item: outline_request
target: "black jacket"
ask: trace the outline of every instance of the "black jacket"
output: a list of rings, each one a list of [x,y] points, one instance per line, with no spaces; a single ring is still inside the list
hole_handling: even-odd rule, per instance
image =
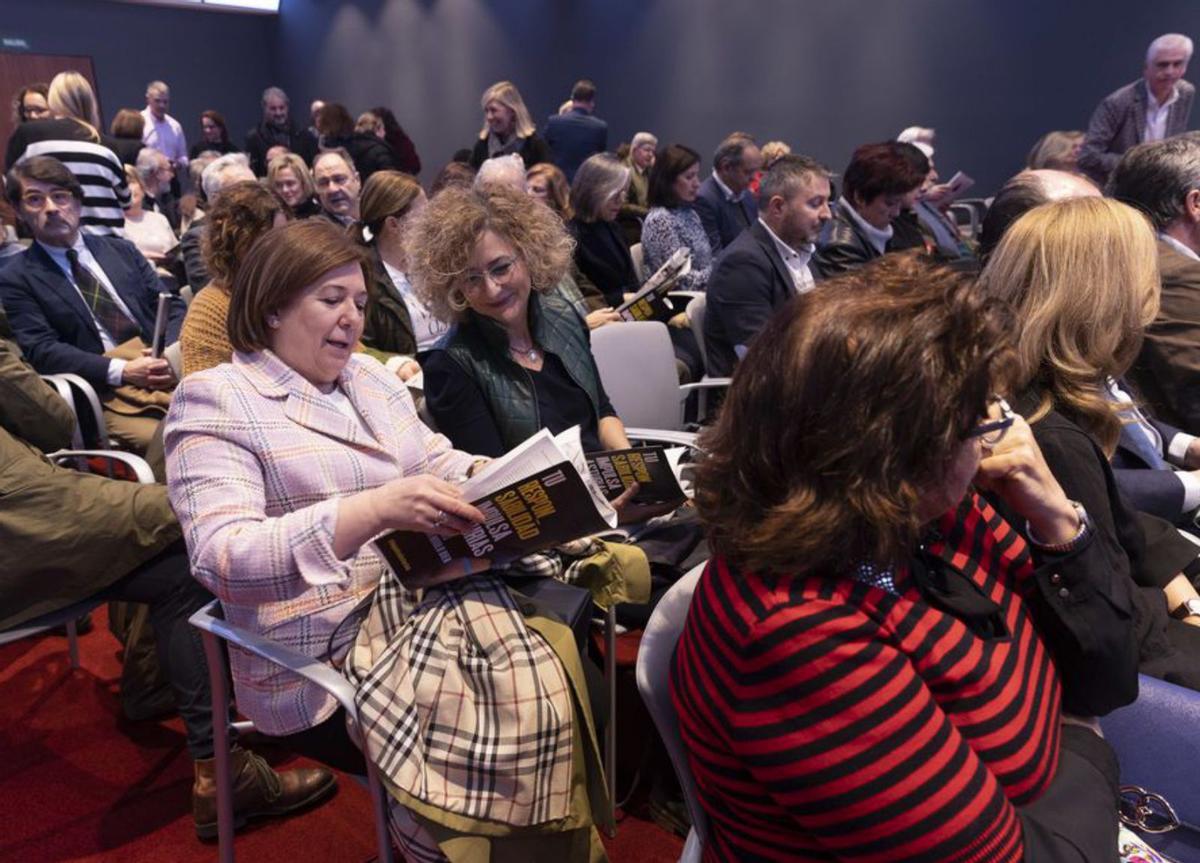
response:
[[[567,226],[576,240],[575,261],[581,273],[600,290],[609,306],[615,308],[623,302],[623,292],[634,292],[639,285],[630,252],[615,222],[596,221],[586,222],[573,218]]]
[[[251,168],[257,177],[265,176],[267,172],[266,153],[273,146],[280,145],[287,146],[290,151],[300,156],[307,164],[311,164],[317,150],[314,139],[304,130],[298,130],[290,126],[284,130],[278,130],[268,127],[264,121],[246,133],[245,150],[250,160]]]
[[[370,175],[380,170],[403,170],[400,160],[391,147],[373,134],[356,133],[348,138],[328,139],[324,142],[326,148],[340,147],[346,149],[353,161],[361,182],[365,183]]]
[[[527,169],[538,163],[552,162],[551,152],[548,146],[541,137],[535,133],[522,140],[522,144],[517,152],[522,158]],[[471,166],[477,170],[488,157],[487,138],[477,140],[472,151],[470,161]]]
[[[825,278],[855,269],[880,256],[864,232],[853,219],[839,207],[835,207],[832,220],[829,224],[827,238],[820,243],[815,257],[817,268]]]
[[[708,281],[704,325],[708,372],[712,376],[730,376],[738,360],[736,348],[748,345],[752,338],[765,327],[772,314],[796,294],[794,282],[770,235],[756,219],[751,227],[739,235],[718,260]],[[816,280],[821,277],[811,260],[809,266]]]

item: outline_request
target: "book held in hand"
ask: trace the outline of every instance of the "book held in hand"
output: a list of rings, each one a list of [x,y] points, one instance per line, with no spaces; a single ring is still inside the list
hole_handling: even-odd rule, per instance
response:
[[[410,531],[395,531],[376,540],[376,546],[385,560],[401,580],[431,576],[455,560],[465,558],[489,558],[495,565],[615,527],[618,516],[593,482],[585,460],[577,425],[555,437],[544,429],[501,458],[493,460],[463,485],[464,497],[484,513],[487,521],[464,534],[445,537]]]
[[[651,445],[626,449],[588,453],[586,457],[593,480],[607,499],[613,500],[637,482],[639,489],[632,500],[638,504],[682,504],[687,498],[668,455],[667,448],[660,445]]]
[[[675,309],[666,295],[683,276],[691,271],[691,258],[690,251],[682,247],[674,252],[671,256],[646,282],[633,296],[615,309],[624,321],[636,321],[655,320],[664,322],[679,310]]]

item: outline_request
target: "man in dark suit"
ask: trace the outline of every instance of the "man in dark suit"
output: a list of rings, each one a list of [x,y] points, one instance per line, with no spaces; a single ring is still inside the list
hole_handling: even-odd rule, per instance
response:
[[[774,311],[798,293],[811,289],[818,276],[811,260],[823,225],[831,218],[829,203],[831,188],[829,171],[814,160],[800,155],[785,155],[773,163],[760,182],[761,209],[755,223],[734,240],[716,264],[707,288],[704,332],[709,374],[728,377],[753,337],[764,327]]]
[[[1111,195],[1148,213],[1159,236],[1158,254],[1161,283],[1160,307],[1157,317],[1147,328],[1140,353],[1128,375],[1157,418],[1190,432],[1200,431],[1200,139],[1191,133],[1168,140],[1138,145],[1127,152],[1114,170],[1110,184]]]
[[[568,181],[572,181],[576,170],[589,156],[607,150],[608,129],[606,122],[594,115],[596,90],[594,83],[585,79],[576,82],[572,89],[570,109],[565,113],[552,116],[548,119],[544,139],[552,150],[554,164],[562,170]]]
[[[749,187],[750,182],[762,166],[762,154],[754,139],[745,133],[735,132],[722,141],[714,153],[712,174],[701,183],[694,205],[709,240],[714,258],[757,218],[758,208]]]
[[[1194,94],[1194,86],[1183,79],[1193,50],[1192,39],[1180,34],[1166,34],[1154,40],[1149,47],[1142,78],[1113,92],[1103,100],[1092,115],[1078,158],[1078,166],[1102,187],[1124,152],[1138,143],[1161,140],[1186,131]]]
[[[302,157],[306,163],[310,163],[317,152],[316,139],[305,130],[293,127],[290,115],[290,103],[287,95],[281,88],[272,86],[264,89],[261,100],[263,120],[246,134],[245,150],[249,157],[251,169],[258,178],[267,175],[267,152],[274,146],[282,146]]]
[[[9,198],[34,236],[34,244],[0,271],[0,299],[8,313],[16,339],[37,371],[44,374],[67,372],[79,374],[103,394],[123,385],[151,391],[170,390],[177,382],[167,362],[139,349],[152,343],[160,287],[154,269],[131,243],[121,238],[80,235],[79,222],[83,191],[78,181],[62,163],[51,157],[34,157],[18,164],[8,173]],[[158,421],[105,409],[110,435],[143,452]],[[177,341],[186,307],[176,297],[170,302],[165,344]]]

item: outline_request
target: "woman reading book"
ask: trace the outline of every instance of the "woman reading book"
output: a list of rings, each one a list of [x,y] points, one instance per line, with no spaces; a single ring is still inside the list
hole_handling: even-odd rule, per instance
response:
[[[498,575],[482,572],[488,560],[453,561],[426,582],[399,584],[370,541],[389,530],[407,530],[442,536],[464,532],[485,520],[456,485],[480,461],[422,425],[406,387],[375,360],[353,351],[363,331],[370,258],[339,229],[323,220],[305,220],[270,230],[248,252],[236,276],[227,317],[233,361],[188,376],[175,393],[165,431],[170,499],[183,527],[194,575],[219,598],[228,621],[338,667],[372,695],[361,704],[367,755],[380,766],[396,805],[391,811],[409,859],[437,859],[441,842],[464,854],[467,846],[523,840],[545,833],[546,860],[585,860],[594,832],[587,780],[598,762],[574,639],[547,636],[557,630],[529,602],[517,602]],[[348,736],[343,711],[323,689],[235,649],[230,659],[238,708],[264,733],[283,738],[283,745],[344,770],[362,773],[362,757]],[[362,628],[354,611],[375,590],[374,602]],[[478,744],[482,733],[505,739],[503,750]]]

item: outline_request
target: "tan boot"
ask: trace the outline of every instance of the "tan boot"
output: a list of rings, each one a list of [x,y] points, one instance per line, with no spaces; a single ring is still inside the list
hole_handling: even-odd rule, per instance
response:
[[[279,772],[274,771],[262,757],[236,746],[231,753],[231,772],[233,793],[234,830],[240,829],[249,819],[282,815],[295,811],[325,798],[336,788],[336,778],[330,770],[323,768],[302,768]],[[195,780],[193,788],[193,815],[197,836],[202,840],[214,840],[218,836],[215,758],[195,761]]]

